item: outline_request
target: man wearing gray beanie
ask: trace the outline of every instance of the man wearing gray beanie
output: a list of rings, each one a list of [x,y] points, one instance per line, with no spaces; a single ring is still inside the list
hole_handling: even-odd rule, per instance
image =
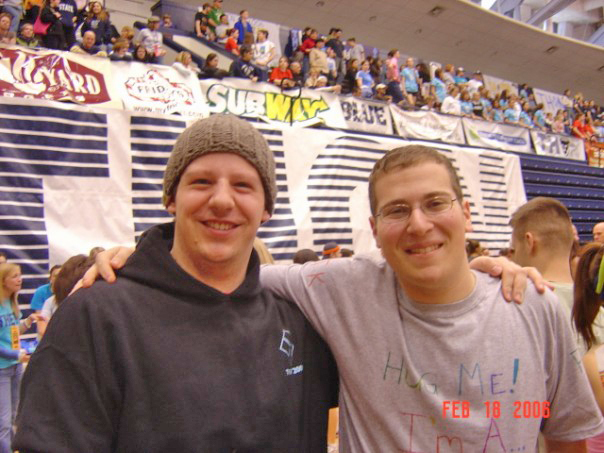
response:
[[[274,157],[262,135],[247,122],[231,115],[216,115],[189,126],[176,141],[165,172],[163,202],[175,221],[148,229],[113,286],[104,282],[79,291],[62,303],[30,363],[22,383],[22,396],[17,423],[19,428],[13,447],[25,452],[198,451],[311,452],[325,451],[328,408],[337,404],[337,373],[330,352],[296,306],[261,289],[259,282],[259,259],[252,245],[259,225],[271,217],[276,195]]]

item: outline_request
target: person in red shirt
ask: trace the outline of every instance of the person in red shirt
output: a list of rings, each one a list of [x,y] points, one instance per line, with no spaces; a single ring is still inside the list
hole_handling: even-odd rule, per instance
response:
[[[229,51],[235,55],[239,56],[240,54],[238,42],[239,30],[232,28],[227,31],[227,40],[225,44],[225,50]]]
[[[273,69],[271,73],[269,78],[269,82],[274,84],[283,88],[290,88],[295,86],[295,82],[293,78],[293,74],[289,68],[289,62],[287,57],[284,56],[280,57],[278,66]]]
[[[585,121],[585,114],[579,113],[576,117],[575,121],[573,122],[572,129],[572,135],[579,138],[584,139],[589,139],[590,136],[589,131],[590,127],[588,125]],[[593,133],[593,128],[592,131]]]

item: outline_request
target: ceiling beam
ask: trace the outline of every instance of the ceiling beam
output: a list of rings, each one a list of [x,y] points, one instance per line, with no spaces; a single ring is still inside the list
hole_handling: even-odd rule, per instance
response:
[[[509,11],[514,10],[520,6],[525,0],[498,0],[491,6],[490,10],[502,14],[504,14]]]
[[[535,12],[526,22],[528,25],[538,26],[546,20],[570,5],[576,1],[574,0],[551,0],[551,1]]]

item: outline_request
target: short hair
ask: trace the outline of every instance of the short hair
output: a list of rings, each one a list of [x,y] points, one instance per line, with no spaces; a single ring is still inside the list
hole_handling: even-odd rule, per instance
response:
[[[23,23],[20,27],[20,30],[23,31],[26,26],[29,26],[33,28],[33,24],[28,22]]]
[[[55,297],[55,301],[58,306],[69,294],[77,282],[82,278],[85,273],[95,262],[94,257],[92,257],[81,254],[69,258],[62,266],[56,278],[52,288]]]
[[[354,255],[354,251],[350,249],[346,248],[343,248],[340,250],[342,257],[351,257]]]
[[[6,12],[2,12],[1,14],[0,12],[0,19],[2,19],[4,17],[8,17],[11,22],[12,22],[13,18],[10,14]]]
[[[129,47],[129,42],[127,39],[123,38],[118,38],[113,46],[113,50],[114,52],[118,51],[122,49],[128,49]]]
[[[134,30],[132,27],[125,25],[127,26],[122,27],[121,31],[122,33],[126,32],[127,33],[127,37],[128,39],[132,39],[134,36]]]
[[[252,52],[252,48],[250,46],[246,45],[242,45],[240,48],[240,53],[242,57],[244,55],[242,54],[250,53]]]
[[[352,41],[356,42],[356,38],[355,37],[351,37],[346,40],[348,41]]]
[[[269,35],[269,34],[268,30],[264,29],[259,29],[257,34],[262,33],[264,34],[267,39]]]
[[[325,43],[325,39],[324,38],[320,38],[316,40],[316,43],[323,42],[321,43]]]
[[[296,252],[293,258],[293,263],[298,264],[303,264],[309,261],[319,261],[318,255],[314,251],[310,249],[301,249]]]
[[[570,251],[573,241],[572,222],[567,208],[559,201],[553,198],[545,197],[537,197],[532,199],[517,209],[512,216],[509,222],[513,229],[512,233],[514,237],[523,237],[528,231],[538,235],[546,247],[550,249]]]
[[[449,175],[452,189],[456,197],[457,201],[461,204],[463,199],[463,194],[459,177],[450,160],[435,149],[433,148],[421,145],[410,145],[396,148],[385,153],[385,155],[376,162],[369,177],[369,195],[370,207],[372,215],[376,215],[377,205],[377,201],[375,191],[375,186],[378,180],[384,175],[394,170],[398,170],[410,168],[425,163],[435,163],[444,166]]]

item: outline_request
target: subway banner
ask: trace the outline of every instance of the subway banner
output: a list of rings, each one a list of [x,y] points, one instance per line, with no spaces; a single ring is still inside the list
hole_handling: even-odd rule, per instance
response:
[[[230,113],[248,118],[256,118],[275,125],[306,126],[312,126],[318,124],[324,124],[331,127],[343,128],[347,126],[342,113],[338,96],[330,92],[318,90],[301,88],[288,90],[282,90],[273,84],[265,83],[257,83],[247,80],[236,78],[226,78],[221,80],[209,79],[200,81],[203,94],[211,113]]]
[[[585,149],[583,140],[575,137],[563,136],[554,134],[550,134],[532,129],[530,133],[534,148],[537,154],[576,160],[585,162],[586,158]]]
[[[9,260],[21,264],[25,280],[22,303],[26,304],[35,288],[44,283],[50,266],[64,261],[74,254],[88,254],[90,248],[132,244],[151,225],[172,220],[161,203],[163,172],[175,140],[193,119],[181,116],[98,108],[46,101],[0,98],[0,205],[0,249],[6,252]],[[368,221],[369,211],[367,179],[375,161],[389,149],[414,143],[431,144],[391,136],[327,129],[308,130],[249,119],[267,139],[276,159],[279,192],[274,216],[260,228],[258,235],[267,245],[278,262],[289,262],[297,249],[308,248],[320,251],[326,242],[335,241],[360,253],[377,251]],[[510,231],[506,218],[525,201],[519,159],[516,155],[434,142],[433,146],[453,160],[460,173],[464,196],[471,203],[473,231],[469,235],[494,250],[508,246]]]
[[[449,143],[461,144],[465,143],[463,128],[461,118],[456,116],[440,114],[427,111],[408,112],[392,105],[391,110],[394,124],[398,135],[409,138],[413,138],[429,140],[440,140]]]
[[[532,153],[531,143],[528,129],[499,123],[494,123],[481,120],[475,120],[468,118],[462,118],[466,141],[469,145],[517,152]]]

